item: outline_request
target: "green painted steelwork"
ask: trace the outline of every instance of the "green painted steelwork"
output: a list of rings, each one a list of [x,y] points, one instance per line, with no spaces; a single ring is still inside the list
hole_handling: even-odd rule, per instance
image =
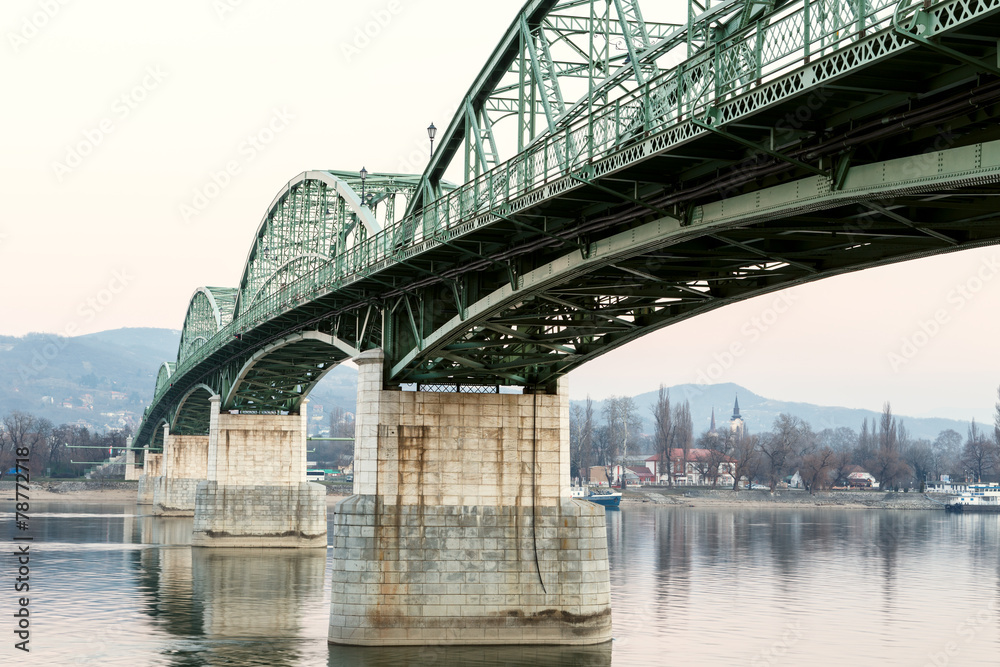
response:
[[[686,25],[672,24],[650,0],[533,0],[525,6],[470,89],[423,175],[369,174],[329,171],[305,172],[283,188],[263,217],[237,290],[200,289],[192,300],[176,365],[165,364],[135,441],[162,443],[161,424],[190,433],[207,433],[207,396],[219,395],[224,410],[270,413],[295,412],[323,373],[366,348],[383,347],[388,358],[386,384],[544,387],[585,361],[663,326],[751,296],[866,267],[996,242],[1000,173],[1000,82],[994,78],[1000,0],[868,0],[726,1],[704,9],[690,3]],[[456,188],[441,179],[453,162],[466,181]],[[222,293],[232,298],[232,321],[223,317]]]

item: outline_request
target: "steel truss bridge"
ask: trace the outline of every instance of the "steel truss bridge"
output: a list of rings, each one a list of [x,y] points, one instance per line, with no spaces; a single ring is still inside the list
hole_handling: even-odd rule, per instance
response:
[[[304,172],[283,187],[262,217],[237,288],[198,288],[191,300],[176,361],[163,364],[135,443],[159,445],[163,423],[179,434],[207,434],[210,395],[221,395],[223,409],[260,413],[295,413],[314,385],[337,364],[375,346],[386,350],[386,385],[448,385],[453,389],[493,391],[500,385],[546,388],[573,368],[647,333],[733,302],[825,277],[1000,241],[1000,73],[996,40],[1000,34],[1000,0],[724,0],[711,5],[689,0],[686,17],[660,16],[681,4],[662,0],[530,0],[512,23],[465,97],[423,175]],[[446,174],[464,174],[459,187],[444,181]]]

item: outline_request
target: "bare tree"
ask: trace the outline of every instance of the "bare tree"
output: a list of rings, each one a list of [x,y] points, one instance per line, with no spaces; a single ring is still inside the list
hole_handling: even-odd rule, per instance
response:
[[[821,448],[825,447],[829,447],[836,452],[852,451],[858,446],[858,434],[852,428],[840,426],[835,429],[825,429],[817,434],[817,446]]]
[[[849,451],[839,451],[832,464],[832,469],[830,475],[831,482],[833,486],[847,486],[850,472],[855,466],[853,452]]]
[[[906,438],[906,432],[892,415],[890,402],[886,402],[883,406],[883,410],[879,421],[873,433],[873,439],[875,447],[866,463],[866,467],[879,482],[882,490],[898,484],[902,480],[912,474],[911,470],[902,457],[901,452],[900,442]]]
[[[581,432],[583,417],[583,409],[579,404],[575,404],[570,407],[569,424],[570,446],[570,474],[571,480],[584,476],[582,467],[581,444]]]
[[[875,433],[876,427],[873,423],[872,431],[869,431],[868,421],[866,417],[863,421],[861,431],[858,437],[857,445],[854,451],[854,462],[861,465],[866,465],[874,458],[877,447]]]
[[[733,491],[738,490],[740,480],[745,477],[750,483],[759,474],[761,467],[760,440],[758,436],[748,434],[744,429],[740,429],[730,435],[732,446],[727,449],[731,460],[734,480]]]
[[[589,395],[586,399],[583,411],[580,432],[581,463],[589,480],[590,468],[593,462],[595,430],[593,401]]]
[[[11,466],[11,462],[13,458],[14,449],[13,438],[9,433],[4,423],[0,422],[0,479],[1,481]]]
[[[673,407],[673,436],[671,446],[682,450],[681,459],[681,474],[686,476],[689,453],[694,440],[693,431],[693,421],[691,416],[689,403],[686,399],[683,404],[678,404]]]
[[[51,423],[46,420],[40,420],[28,413],[20,411],[14,411],[4,417],[0,429],[0,480],[13,467],[17,458],[28,458],[37,459],[41,452],[37,451],[51,434]]]
[[[605,424],[594,429],[594,446],[593,448],[595,465],[608,467],[613,461],[612,442],[610,435],[610,430]]]
[[[655,429],[654,440],[657,457],[656,473],[658,478],[664,474],[668,476],[668,484],[672,485],[673,477],[670,473],[670,452],[672,445],[674,427],[673,422],[669,394],[663,384],[660,384],[657,401],[651,408],[654,417]]]
[[[960,462],[963,442],[962,436],[958,432],[951,429],[948,429],[939,433],[932,445],[932,451],[934,456],[932,473],[935,479],[940,479],[942,474],[958,474],[962,467]]]
[[[837,454],[831,447],[824,447],[807,454],[803,459],[800,469],[800,474],[807,489],[811,496],[818,489],[827,488],[830,484],[832,475],[837,467]]]
[[[927,479],[932,473],[934,465],[934,455],[930,440],[921,439],[911,443],[906,448],[904,452],[904,459],[913,471],[915,477],[922,489]]]
[[[764,469],[771,492],[775,490],[779,481],[790,472],[802,454],[811,447],[815,437],[807,423],[797,417],[782,413],[775,419],[772,431],[761,438],[760,451],[763,457]]]
[[[995,406],[994,438],[995,441],[998,447],[1000,447],[1000,387],[998,387],[997,393],[998,397],[998,401]]]
[[[995,443],[978,427],[973,419],[969,428],[968,435],[963,451],[962,462],[968,472],[972,474],[976,482],[982,482],[984,477],[991,473],[997,465],[997,457],[995,449]]]
[[[704,450],[694,461],[695,470],[701,475],[703,480],[710,480],[712,487],[717,486],[719,479],[727,473],[730,461],[729,450],[734,445],[735,433],[728,431],[720,436],[717,431],[706,431],[699,438],[696,444],[697,448]]]
[[[628,447],[630,439],[630,433],[638,431],[641,427],[635,403],[631,397],[623,396],[613,396],[606,400],[603,410],[609,433],[611,449],[610,453],[613,460],[620,461],[623,466],[628,455]]]
[[[588,396],[584,405],[576,404],[571,407],[570,426],[571,468],[573,477],[579,476],[584,479],[588,479],[593,446],[594,430],[594,424],[593,419],[594,415],[592,399]]]

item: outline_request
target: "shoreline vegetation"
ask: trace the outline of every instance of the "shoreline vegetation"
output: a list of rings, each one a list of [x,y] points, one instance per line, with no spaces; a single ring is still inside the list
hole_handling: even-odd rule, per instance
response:
[[[885,509],[896,510],[943,510],[947,496],[935,497],[915,492],[845,491],[826,491],[813,494],[799,490],[780,490],[772,494],[767,490],[743,490],[736,492],[731,490],[693,487],[677,487],[671,488],[644,487],[625,490],[622,505],[654,504],[677,507],[710,508],[779,508]],[[124,503],[135,502],[137,495],[137,482],[40,481],[31,485],[29,496],[32,501],[45,502]],[[331,505],[351,494],[346,488],[328,488],[327,503]],[[0,499],[14,495],[14,482],[0,481]]]

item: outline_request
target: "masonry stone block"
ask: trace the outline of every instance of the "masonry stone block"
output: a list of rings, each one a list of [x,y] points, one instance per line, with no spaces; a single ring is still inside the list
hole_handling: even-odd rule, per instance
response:
[[[213,398],[207,461],[207,479],[196,485],[193,546],[210,547],[327,548],[327,514],[325,488],[306,481],[306,444],[307,412],[304,404],[299,415],[221,414],[218,399]]]
[[[162,475],[162,454],[158,453],[147,453],[144,458],[143,474],[140,476],[138,486],[138,504],[145,505],[152,505],[156,478]]]
[[[356,645],[455,644],[595,644],[611,640],[610,592],[604,508],[570,497],[569,480],[568,401],[564,389],[555,395],[473,394],[382,391],[382,356],[377,350],[359,357],[359,389],[354,494],[336,505],[332,522],[334,555],[329,642]]]
[[[209,440],[208,436],[186,436],[167,434],[164,440],[164,451],[162,455],[162,475],[156,477],[153,487],[152,511],[155,516],[193,516],[195,508],[195,495],[198,483],[204,479],[206,474]]]

